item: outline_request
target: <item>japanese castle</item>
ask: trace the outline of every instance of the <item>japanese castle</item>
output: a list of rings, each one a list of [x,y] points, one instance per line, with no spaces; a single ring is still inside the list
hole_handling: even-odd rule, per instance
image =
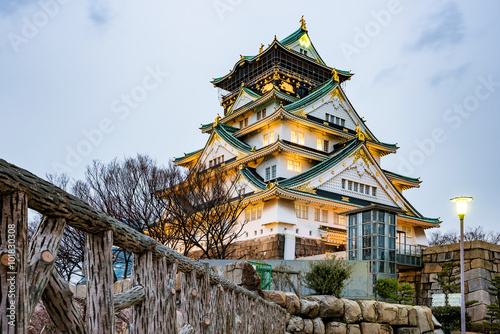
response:
[[[303,17],[300,28],[280,41],[276,37],[268,47],[261,46],[257,55],[241,57],[229,73],[212,81],[213,85],[219,89],[224,117],[217,116],[214,122],[200,126],[201,131],[210,135],[204,147],[174,160],[177,165],[186,167],[201,166],[207,169],[223,169],[233,174],[235,181],[232,185],[234,194],[244,195],[248,206],[240,218],[242,222],[247,222],[236,246],[238,256],[265,259],[291,259],[345,250],[349,260],[373,260],[372,272],[394,275],[396,265],[420,265],[412,252],[415,247],[428,245],[424,229],[440,226],[440,220],[423,217],[402,194],[405,190],[419,187],[421,181],[416,178],[400,175],[382,168],[381,158],[396,153],[398,146],[381,141],[373,134],[351,104],[342,88],[354,73],[328,66],[319,55],[309,36]]]

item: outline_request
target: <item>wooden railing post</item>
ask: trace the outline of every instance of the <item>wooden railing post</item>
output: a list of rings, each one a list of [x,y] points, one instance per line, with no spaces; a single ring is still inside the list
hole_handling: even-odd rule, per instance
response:
[[[28,315],[29,303],[27,282],[26,278],[28,249],[27,244],[27,218],[28,200],[26,195],[21,192],[14,192],[1,195],[0,200],[0,294],[0,330],[2,334],[16,334],[27,333],[27,329],[29,321]]]
[[[113,290],[114,276],[113,272],[112,259],[113,231],[109,230],[98,234],[88,233],[86,237],[85,258],[87,297],[87,309],[86,321],[88,334],[115,334],[115,328],[114,305]]]
[[[29,298],[30,298],[28,314],[30,318],[36,305],[39,301],[48,282],[52,274],[60,243],[64,230],[67,221],[63,218],[44,217],[40,222],[35,233],[32,237],[29,244],[29,249],[28,262],[29,260],[28,270]]]
[[[153,280],[153,262],[152,253],[148,251],[141,254],[133,254],[132,279],[132,286],[140,285],[144,287],[145,297],[143,301],[132,308],[130,324],[130,334],[149,334],[156,333],[153,329],[153,316],[155,312],[156,304],[156,295],[155,286]]]
[[[56,269],[53,269],[52,274],[43,292],[42,300],[47,311],[53,322],[61,333],[70,334],[85,334],[87,333],[84,322],[79,309],[75,303],[73,296],[73,292],[70,290],[68,282],[58,273]]]

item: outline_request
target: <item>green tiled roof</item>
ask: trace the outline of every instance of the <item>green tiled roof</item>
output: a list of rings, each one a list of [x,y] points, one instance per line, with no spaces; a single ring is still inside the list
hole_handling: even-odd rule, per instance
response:
[[[244,87],[242,87],[243,91],[244,91],[250,95],[257,98],[261,98],[259,97],[263,96],[255,92],[248,88]]]
[[[225,130],[231,133],[233,133],[239,130],[240,129],[232,126],[230,126],[225,124],[219,123],[219,125],[224,127]],[[214,123],[213,121],[212,123],[204,124],[203,123],[200,129],[205,129],[211,127]]]
[[[256,55],[252,56],[242,56],[243,58],[248,59],[252,59],[257,56],[254,56]]]
[[[286,187],[292,187],[298,185],[319,174],[325,171],[334,166],[347,156],[356,150],[363,142],[359,141],[357,137],[355,137],[345,142],[346,146],[337,153],[331,157],[323,161],[304,172],[301,173],[293,177],[287,179],[281,182],[279,186]]]
[[[306,32],[306,31],[301,28],[300,28],[294,32],[279,42],[284,45],[286,45],[285,46],[293,43],[302,37]]]
[[[288,111],[300,108],[308,105],[326,94],[336,86],[337,82],[332,78],[322,84],[318,86],[315,90],[303,98],[299,100],[284,107],[285,110]]]
[[[185,158],[195,154],[203,150],[204,149],[200,149],[189,153],[186,153],[185,156],[176,158],[174,158],[174,161],[177,161]]]
[[[424,221],[431,223],[441,223],[441,220],[438,218],[434,218],[420,217],[416,217],[408,215],[401,214],[403,215],[400,216]]]
[[[383,170],[383,171],[385,174],[398,177],[412,182],[422,182],[418,179],[420,178],[413,178],[399,174],[386,170]]]
[[[253,185],[259,189],[264,190],[266,189],[266,185],[261,179],[256,176],[256,173],[254,173],[255,169],[245,166],[241,169],[240,173]]]
[[[217,134],[219,135],[227,142],[232,146],[238,149],[239,150],[249,153],[251,152],[252,147],[245,143],[235,138],[232,134],[231,130],[227,128],[233,128],[219,123],[214,129]]]

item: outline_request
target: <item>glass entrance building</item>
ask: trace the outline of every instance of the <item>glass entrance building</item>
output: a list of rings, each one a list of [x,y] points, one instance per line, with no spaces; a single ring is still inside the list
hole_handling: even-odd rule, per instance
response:
[[[371,205],[362,208],[346,211],[341,214],[348,216],[347,237],[347,252],[349,260],[363,260],[370,261],[370,270],[372,277],[373,283],[380,278],[397,278],[397,257],[396,250],[397,228],[397,214],[405,212],[397,208],[380,205]]]

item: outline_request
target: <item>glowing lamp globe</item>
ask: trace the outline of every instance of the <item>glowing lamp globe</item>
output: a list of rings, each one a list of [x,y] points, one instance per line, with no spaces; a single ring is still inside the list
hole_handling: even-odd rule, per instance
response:
[[[456,203],[457,212],[459,216],[465,216],[467,208],[467,203],[468,201],[472,201],[473,199],[474,198],[470,197],[460,196],[462,197],[457,197],[450,200]]]

